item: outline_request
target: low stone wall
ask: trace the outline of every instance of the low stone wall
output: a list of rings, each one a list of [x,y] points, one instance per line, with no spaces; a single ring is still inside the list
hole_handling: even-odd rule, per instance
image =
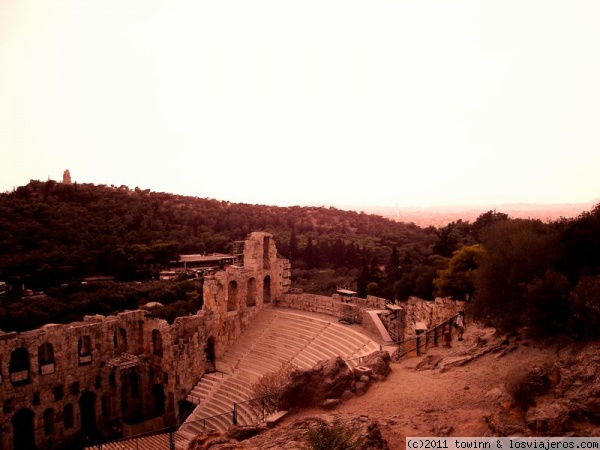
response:
[[[160,416],[155,418],[149,419],[140,423],[132,424],[123,423],[122,430],[123,438],[127,438],[133,436],[154,431],[159,430],[165,427],[165,421],[164,416]]]
[[[314,312],[329,315],[336,317],[340,317],[340,309],[342,302],[338,295],[338,298],[313,294],[296,294],[286,293],[279,297],[276,304],[280,307],[289,308],[303,311]]]
[[[407,302],[401,303],[402,310],[395,315],[402,323],[394,327],[394,331],[407,338],[415,336],[415,324],[421,324],[427,329],[431,328],[457,314],[459,310],[464,310],[465,305],[464,301],[456,301],[449,298],[436,298],[433,302],[414,297],[410,297]],[[314,312],[329,315],[338,318],[342,316],[341,308],[344,303],[339,295],[335,294],[331,297],[313,294],[300,293],[296,288],[292,293],[283,294],[278,298],[277,306],[303,311]],[[348,304],[356,305],[359,310],[363,326],[373,332],[379,335],[380,331],[368,320],[364,320],[366,311],[370,310],[381,311],[386,311],[386,300],[375,296],[369,296],[365,299],[353,297]],[[389,320],[385,320],[386,328],[390,326]]]
[[[465,308],[465,302],[453,300],[450,298],[437,298],[433,301],[428,301],[415,297],[410,297],[407,302],[403,303],[402,306],[406,312],[406,319],[405,336],[410,336],[414,335],[414,325],[421,323],[428,329],[432,328],[456,314]]]
[[[277,301],[277,306],[311,312],[319,313],[329,315],[336,317],[340,317],[341,313],[341,305],[344,303],[339,295],[335,294],[330,297],[321,295],[300,293],[295,288],[294,293],[282,294]],[[361,309],[385,309],[386,299],[368,295],[366,299],[356,297],[352,297],[349,303],[357,305]]]

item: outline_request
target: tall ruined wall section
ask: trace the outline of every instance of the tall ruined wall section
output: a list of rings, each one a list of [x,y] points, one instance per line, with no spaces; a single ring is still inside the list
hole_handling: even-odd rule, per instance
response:
[[[290,279],[289,261],[278,257],[274,239],[270,233],[260,232],[253,232],[244,243],[243,267],[228,267],[224,270],[205,278],[203,290],[206,317],[205,322],[210,334],[215,340],[215,351],[216,357],[222,356],[265,305],[270,305],[279,299],[289,289]]]
[[[272,236],[268,233],[252,233],[245,244],[243,267],[230,267],[204,280],[204,309],[195,315],[177,318],[172,326],[144,311],[130,311],[110,316],[87,316],[84,321],[63,325],[49,324],[39,329],[22,333],[0,333],[0,449],[49,448],[59,443],[75,442],[79,439],[127,435],[145,431],[144,424],[157,428],[174,423],[178,417],[180,404],[209,366],[209,359],[222,355],[235,341],[263,307],[277,300],[289,287],[289,261],[278,258]]]

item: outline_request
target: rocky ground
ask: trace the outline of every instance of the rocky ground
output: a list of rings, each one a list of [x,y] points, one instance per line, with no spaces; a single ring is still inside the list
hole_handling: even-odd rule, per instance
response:
[[[199,440],[192,448],[233,449],[298,449],[304,447],[306,431],[314,427],[318,420],[333,421],[337,416],[361,432],[371,441],[367,448],[404,449],[407,436],[490,436],[513,435],[561,435],[600,436],[600,428],[589,421],[590,417],[600,417],[600,346],[589,345],[584,348],[570,343],[540,343],[514,336],[509,338],[497,336],[494,329],[479,327],[473,324],[467,330],[464,341],[453,340],[450,348],[440,347],[430,348],[425,355],[403,359],[391,364],[391,372],[385,381],[371,383],[365,394],[348,399],[332,409],[313,408],[303,409],[288,415],[278,426],[241,442],[222,437]],[[532,404],[527,412],[517,406],[510,387],[529,374],[540,374],[541,388],[536,391],[536,406]]]

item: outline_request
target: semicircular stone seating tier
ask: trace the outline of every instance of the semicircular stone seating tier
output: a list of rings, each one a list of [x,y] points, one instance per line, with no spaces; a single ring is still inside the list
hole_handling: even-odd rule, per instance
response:
[[[306,369],[311,368],[320,361],[339,356],[346,360],[350,367],[358,366],[358,358],[379,350],[379,343],[352,327],[338,323],[335,318],[327,319],[295,310],[272,308],[265,308],[228,351],[216,363],[217,373],[206,374],[189,394],[187,400],[197,405],[195,409],[178,431],[180,438],[186,437],[190,438],[208,429],[224,432],[232,425],[232,411],[234,402],[238,402],[237,417],[238,425],[250,425],[256,422],[252,411],[247,410],[243,402],[253,397],[251,386],[263,375],[274,372],[289,364]]]

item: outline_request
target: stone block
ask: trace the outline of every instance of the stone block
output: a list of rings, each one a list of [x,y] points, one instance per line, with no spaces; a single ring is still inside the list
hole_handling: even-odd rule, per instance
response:
[[[354,375],[356,379],[360,379],[363,375],[364,376],[370,377],[372,374],[372,369],[368,367],[362,366],[358,366],[354,368]]]

